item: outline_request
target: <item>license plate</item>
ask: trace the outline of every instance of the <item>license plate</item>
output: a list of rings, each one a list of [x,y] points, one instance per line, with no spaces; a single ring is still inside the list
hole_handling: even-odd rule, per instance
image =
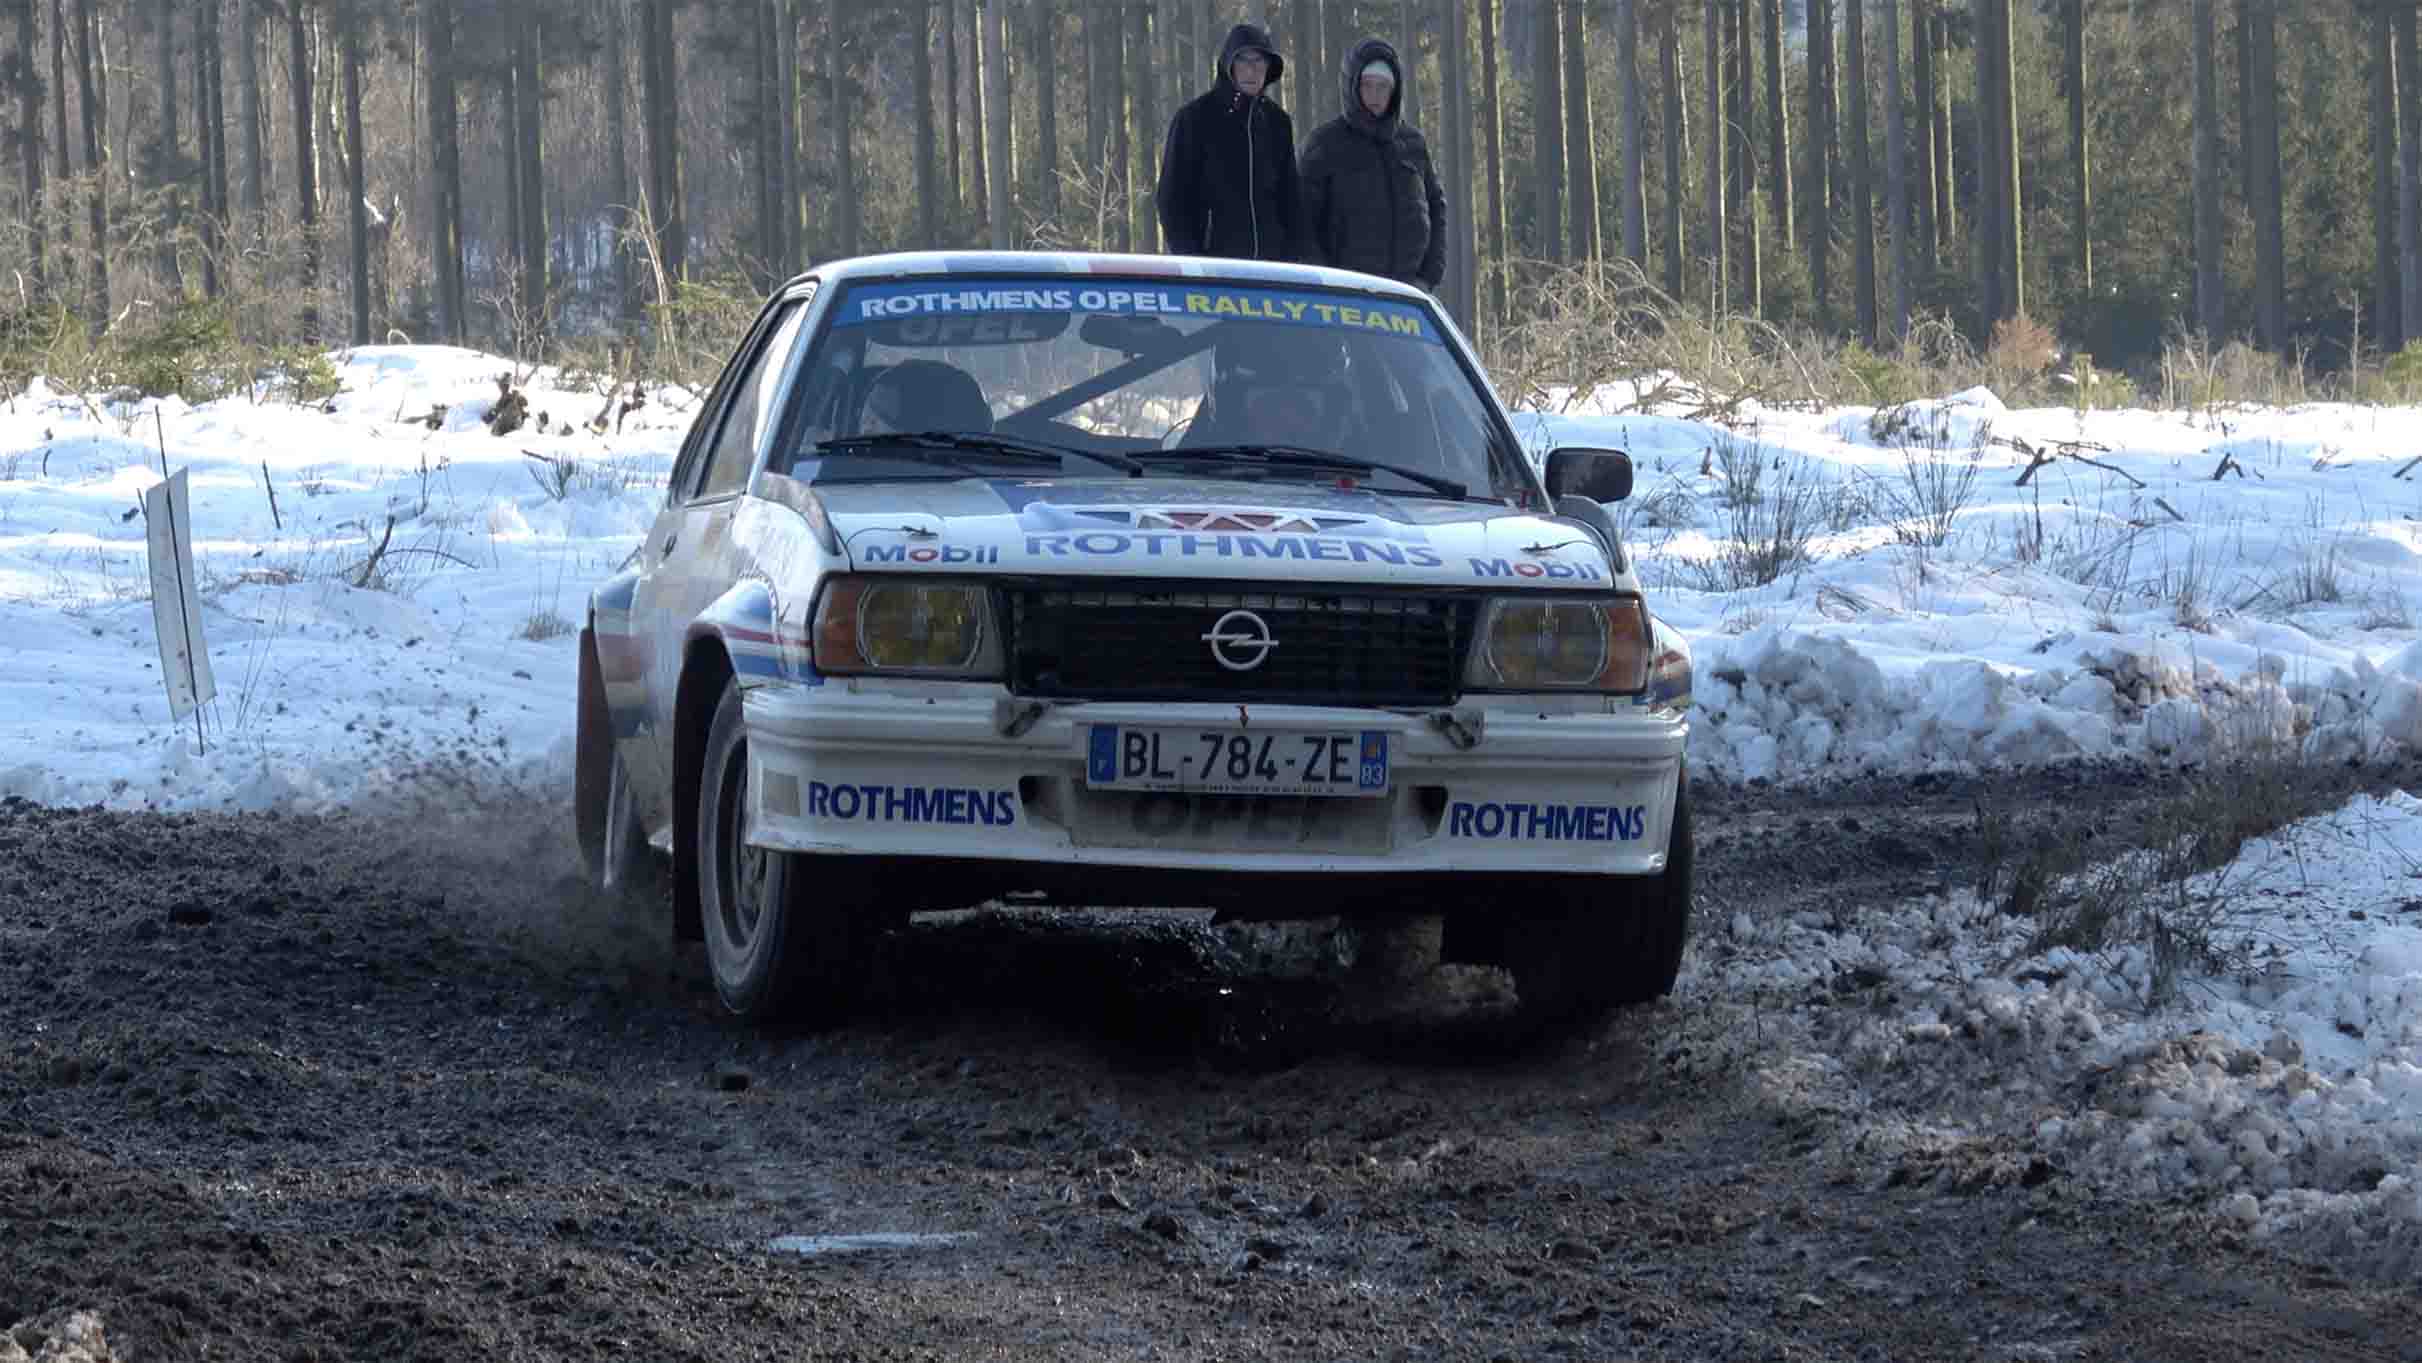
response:
[[[1090,728],[1087,777],[1089,788],[1229,794],[1279,794],[1344,797],[1385,795],[1389,786],[1389,735],[1384,731],[1251,731],[1238,729],[1097,725]]]

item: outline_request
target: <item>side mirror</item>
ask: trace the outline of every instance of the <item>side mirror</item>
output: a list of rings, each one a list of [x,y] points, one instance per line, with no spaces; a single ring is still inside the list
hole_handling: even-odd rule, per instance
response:
[[[1551,451],[1546,462],[1546,488],[1552,500],[1573,494],[1604,503],[1621,501],[1630,495],[1634,479],[1633,464],[1628,453],[1620,450],[1580,447],[1562,447]]]

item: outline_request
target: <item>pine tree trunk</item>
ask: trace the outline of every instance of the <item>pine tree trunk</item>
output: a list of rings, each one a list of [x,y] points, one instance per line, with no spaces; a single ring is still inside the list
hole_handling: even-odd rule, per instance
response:
[[[1638,66],[1639,29],[1638,0],[1617,0],[1617,67],[1621,104],[1621,141],[1624,159],[1621,198],[1623,218],[1621,230],[1624,252],[1645,278],[1649,263],[1644,201],[1646,149],[1642,143],[1644,116]]]
[[[1810,0],[1808,11],[1809,104],[1806,139],[1809,170],[1802,209],[1807,221],[1805,235],[1813,308],[1821,328],[1830,318],[1830,281],[1833,189],[1831,181],[1833,149],[1832,97],[1828,84],[1832,78],[1833,30],[1830,0]]]
[[[178,0],[160,0],[155,21],[158,135],[155,147],[156,163],[154,172],[163,188],[164,226],[159,245],[159,267],[164,288],[173,296],[184,293],[178,243],[183,217],[182,150],[178,118],[178,103],[174,39]]]
[[[1012,156],[1009,131],[1010,100],[1004,8],[1006,0],[981,0],[982,62],[984,121],[993,150],[987,188],[992,247],[1006,251],[1012,244],[1011,191]]]
[[[1565,137],[1570,175],[1568,194],[1570,252],[1576,261],[1594,262],[1601,259],[1600,199],[1587,68],[1586,5],[1579,0],[1563,5],[1563,75],[1566,124]]]
[[[2399,246],[2403,320],[2400,334],[2410,339],[2422,338],[2422,50],[2417,49],[2416,16],[2411,6],[2399,5],[2394,12],[2395,53],[2400,155],[2399,202]]]
[[[260,0],[238,0],[238,50],[239,115],[243,131],[243,174],[241,206],[246,238],[256,251],[265,245],[267,155],[264,143],[265,122],[262,101],[259,54],[261,39]]]
[[[775,0],[749,0],[744,16],[751,35],[745,45],[752,57],[753,128],[752,187],[755,198],[757,275],[761,293],[785,276],[780,264],[784,251],[781,228],[781,210],[780,65],[777,37],[778,18]]]
[[[970,169],[969,189],[978,231],[988,235],[991,224],[987,135],[992,110],[983,90],[984,64],[989,59],[979,33],[985,0],[966,0],[970,4],[967,62]]]
[[[1726,204],[1728,222],[1737,236],[1755,214],[1754,191],[1757,151],[1753,122],[1755,80],[1749,57],[1754,33],[1747,21],[1747,0],[1726,0],[1723,19],[1726,49],[1725,64],[1726,159],[1727,179]]]
[[[2255,300],[2259,344],[2276,354],[2287,348],[2283,205],[2278,118],[2276,0],[2251,0],[2249,33],[2252,124],[2248,131],[2247,154],[2256,188],[2253,203],[2255,247]]]
[[[1157,216],[1150,193],[1154,185],[1154,156],[1159,143],[1151,134],[1151,52],[1150,7],[1139,5],[1127,9],[1127,53],[1121,69],[1126,78],[1124,107],[1119,118],[1123,135],[1121,163],[1127,170],[1127,218],[1130,224],[1125,248],[1149,253],[1157,248]]]
[[[1730,74],[1727,93],[1728,179],[1727,215],[1738,258],[1735,287],[1743,312],[1753,316],[1763,313],[1762,229],[1757,208],[1756,184],[1758,145],[1754,130],[1756,78],[1753,59],[1755,34],[1750,15],[1750,0],[1728,0],[1726,23]]]
[[[933,79],[931,0],[912,0],[908,10],[908,21],[916,165],[917,223],[917,248],[930,250],[940,244],[939,202],[940,184]]]
[[[1728,140],[1725,123],[1724,0],[1703,0],[1704,46],[1704,125],[1702,131],[1705,145],[1704,194],[1710,276],[1709,299],[1711,308],[1718,316],[1730,312],[1728,232],[1726,218],[1726,149]]]
[[[202,220],[201,229],[205,295],[216,300],[222,294],[227,221],[230,213],[224,102],[224,49],[220,0],[207,0],[201,9],[196,71],[199,90],[197,120],[203,176]]]
[[[1478,0],[1478,23],[1482,62],[1481,95],[1484,163],[1483,175],[1486,200],[1483,234],[1490,285],[1490,318],[1505,318],[1508,306],[1506,276],[1509,236],[1505,190],[1501,88],[1497,37],[1500,0]]]
[[[960,70],[958,35],[958,11],[961,0],[942,0],[941,33],[943,60],[943,85],[947,200],[954,218],[966,208],[966,196],[962,178],[960,120]],[[835,0],[831,11],[836,29],[841,20],[840,0]]]
[[[2250,0],[2234,0],[2232,54],[2235,61],[2237,104],[2235,111],[2239,133],[2238,154],[2235,158],[2240,179],[2239,190],[2240,198],[2250,209],[2258,193],[2252,158],[2246,145],[2246,139],[2256,118],[2252,105],[2254,84],[2252,69]]]
[[[780,205],[777,217],[780,245],[775,274],[784,280],[808,264],[803,217],[803,188],[800,178],[801,153],[799,48],[800,0],[775,0],[777,73],[777,148],[776,178]]]
[[[425,101],[429,140],[434,164],[432,206],[427,238],[435,277],[438,337],[458,345],[467,343],[461,235],[461,182],[456,80],[454,65],[454,0],[422,0],[421,13],[424,46],[427,50]]]
[[[1932,0],[1910,0],[1910,43],[1911,81],[1916,137],[1916,171],[1913,237],[1929,268],[1935,263],[1936,131],[1933,116],[1937,80],[1932,41]]]
[[[663,252],[669,278],[686,278],[686,254],[689,243],[687,184],[681,153],[681,118],[677,94],[681,81],[680,53],[675,41],[675,0],[655,0],[659,77],[659,119],[664,150],[662,215],[667,243]]]
[[[2373,0],[2366,8],[2372,180],[2374,319],[2375,344],[2387,355],[2400,350],[2404,343],[2398,213],[2398,108],[2392,22],[2385,5]]]
[[[1936,10],[1930,18],[1928,43],[1932,53],[1933,83],[1928,117],[1934,133],[1934,237],[1937,260],[1950,251],[1957,226],[1957,199],[1954,175],[1953,118],[1950,85],[1951,64],[1948,14]]]
[[[1452,178],[1446,189],[1450,249],[1446,290],[1447,303],[1460,328],[1469,335],[1478,336],[1477,239],[1475,228],[1475,148],[1473,104],[1470,81],[1469,14],[1468,0],[1445,0],[1445,29],[1440,42],[1441,79],[1447,94],[1445,117]]]
[[[1102,35],[1111,22],[1097,5],[1081,7],[1079,18],[1083,64],[1085,126],[1084,143],[1079,152],[1078,164],[1092,172],[1107,175],[1106,163],[1110,141],[1107,119],[1109,99],[1106,89],[1107,66],[1102,53]],[[1101,246],[1099,224],[1086,239]],[[1085,212],[1094,212],[1094,205],[1086,205]]]
[[[75,175],[70,152],[71,126],[68,114],[65,52],[67,45],[67,21],[64,0],[51,0],[49,35],[51,77],[53,150],[52,178],[63,190]],[[66,253],[65,238],[69,231],[62,225],[62,255]]]
[[[1972,101],[1975,120],[1977,194],[1974,218],[1974,240],[1980,313],[1988,328],[2007,314],[2001,292],[2001,251],[1998,237],[2002,222],[1998,200],[2004,180],[1998,163],[2003,144],[1997,134],[2000,101],[1994,85],[2000,68],[1993,55],[1994,35],[1997,30],[1995,0],[1974,0],[1974,35],[1975,93]]]
[[[1869,109],[1871,94],[1868,82],[1864,0],[1846,0],[1844,48],[1847,58],[1846,89],[1850,92],[1846,136],[1849,144],[1850,210],[1854,256],[1853,299],[1856,334],[1872,346],[1878,336],[1876,263]]]
[[[1886,337],[1896,346],[1907,337],[1912,306],[1908,156],[1903,93],[1900,0],[1880,0],[1883,38],[1885,137],[1885,213],[1891,281]]]
[[[524,8],[516,18],[515,46],[517,118],[521,238],[518,247],[521,263],[519,307],[528,335],[521,340],[533,350],[543,344],[548,330],[548,237],[544,207],[542,99],[537,12],[535,6]]]
[[[1038,211],[1042,221],[1056,222],[1060,212],[1058,100],[1059,47],[1055,0],[1033,0],[1034,59],[1029,69],[1035,73],[1036,109],[1036,147]]]
[[[1286,36],[1286,51],[1290,57],[1289,64],[1292,68],[1297,59],[1304,63],[1301,70],[1315,72],[1321,68],[1323,51],[1319,29],[1319,15],[1314,5],[1305,0],[1297,0],[1288,8],[1289,30]],[[1300,131],[1308,133],[1312,125],[1307,123]],[[1411,110],[1406,110],[1406,116],[1411,118]]]
[[[350,343],[357,346],[370,344],[371,332],[369,238],[362,102],[362,54],[359,28],[363,20],[358,14],[346,14],[342,20],[342,67],[345,114],[344,130],[346,160],[351,172],[348,197],[348,237],[350,261]]]
[[[2071,196],[2075,223],[2073,267],[2087,296],[2093,293],[2093,221],[2086,77],[2084,0],[2063,0],[2063,65],[2067,96],[2072,184]]]
[[[776,18],[773,0],[751,0],[737,20],[748,24],[748,39],[744,46],[751,59],[753,95],[751,177],[756,219],[756,283],[760,292],[768,291],[781,274],[779,262],[782,251],[779,223],[781,192],[779,185],[779,60],[776,48]]]
[[[93,262],[87,281],[87,324],[96,339],[107,330],[111,314],[107,228],[107,192],[105,168],[102,157],[103,125],[95,74],[97,39],[93,0],[76,0],[75,50],[87,191],[88,221]]]
[[[1785,73],[1784,9],[1782,0],[1763,0],[1762,8],[1765,67],[1765,92],[1768,115],[1767,138],[1767,169],[1773,236],[1780,250],[1787,251],[1794,234],[1794,196]]]
[[[1998,66],[1994,87],[1999,100],[1997,132],[2002,144],[1997,153],[1997,167],[2003,180],[1996,201],[2003,217],[1997,237],[2002,253],[2001,269],[2004,315],[2015,316],[2026,313],[2023,235],[2024,229],[2015,62],[2015,10],[2012,0],[1994,0],[1998,25],[1993,53]]]
[[[300,293],[302,304],[300,329],[304,343],[317,345],[322,341],[318,308],[321,249],[318,224],[318,200],[313,126],[315,103],[307,8],[303,0],[288,0],[287,21],[296,164],[297,220],[302,242]]]
[[[21,189],[24,205],[28,277],[35,292],[43,291],[46,277],[46,247],[43,209],[43,140],[41,136],[41,103],[35,63],[35,0],[19,0],[16,26],[19,106],[18,138],[21,168]]]
[[[629,166],[628,91],[628,0],[605,0],[606,29],[606,56],[599,94],[607,117],[607,152],[610,202],[618,213],[632,202],[632,179]],[[630,254],[618,236],[612,249],[612,273],[617,319],[627,327],[636,321]]]
[[[1110,208],[1113,249],[1124,252],[1133,249],[1132,177],[1133,151],[1130,122],[1127,113],[1130,80],[1127,61],[1127,35],[1122,13],[1113,9],[1105,23],[1103,47],[1107,131],[1109,136],[1108,167],[1112,179]]]
[[[1565,258],[1562,229],[1564,213],[1563,199],[1566,158],[1563,135],[1559,0],[1533,0],[1535,74],[1532,105],[1534,139],[1535,253],[1542,261],[1559,262]]]
[[[2192,0],[2193,171],[2192,176],[2195,266],[2195,319],[2198,330],[2207,343],[2217,346],[2225,336],[2221,273],[2222,241],[2218,97],[2215,66],[2214,0]]]
[[[1683,296],[1686,247],[1684,218],[1685,180],[1684,130],[1686,101],[1682,86],[1683,68],[1679,39],[1680,3],[1668,4],[1661,14],[1659,56],[1663,125],[1663,223],[1663,288],[1668,298],[1679,301]]]
[[[850,0],[829,0],[827,40],[823,48],[826,62],[827,115],[833,134],[837,252],[844,257],[860,254],[860,212],[852,121],[854,101],[847,91],[848,62],[845,35],[851,23]]]

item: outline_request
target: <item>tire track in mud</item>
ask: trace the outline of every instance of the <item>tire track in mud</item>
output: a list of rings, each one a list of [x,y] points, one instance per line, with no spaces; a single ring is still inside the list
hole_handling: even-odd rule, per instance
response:
[[[888,944],[877,1010],[837,1033],[754,1032],[718,1017],[699,962],[584,895],[548,801],[504,798],[467,818],[141,815],[0,805],[0,1324],[73,1305],[101,1311],[122,1351],[148,1360],[243,1352],[288,1358],[860,1356],[1901,1358],[2415,1356],[2413,1293],[2234,1250],[2049,1182],[1897,1187],[1842,1152],[1842,1114],[1778,1097],[1755,1033],[1682,999],[1627,1013],[1586,1035],[1538,1038],[1511,1029],[1488,971],[1434,981],[1395,1007],[1357,992],[1304,930],[1206,929],[1197,916],[986,913],[922,920]],[[1703,800],[1702,931],[1733,913],[1870,902],[1961,874],[1961,827],[1996,798],[2121,822],[2148,797],[2124,777],[1854,783],[1825,792],[1710,789]],[[789,1236],[969,1235],[814,1256],[771,1251]]]

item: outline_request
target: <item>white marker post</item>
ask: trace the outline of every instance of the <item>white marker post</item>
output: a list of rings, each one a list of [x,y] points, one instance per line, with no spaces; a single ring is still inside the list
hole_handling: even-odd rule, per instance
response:
[[[163,430],[161,444],[164,480],[143,493],[152,604],[162,670],[173,721],[194,714],[198,745],[207,753],[198,707],[215,698],[215,684],[202,634],[202,622],[192,560],[189,501],[186,470],[168,474]]]

